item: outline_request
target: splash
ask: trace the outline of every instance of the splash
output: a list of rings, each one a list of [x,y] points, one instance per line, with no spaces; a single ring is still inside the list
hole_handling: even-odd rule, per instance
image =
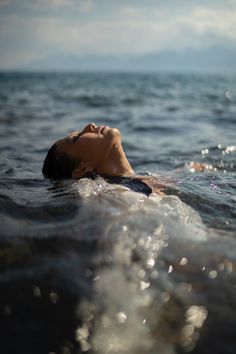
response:
[[[196,341],[196,336],[186,335],[189,322],[186,312],[191,302],[191,288],[182,282],[178,284],[170,278],[174,268],[168,261],[164,262],[162,256],[163,251],[168,248],[173,239],[177,245],[188,240],[194,244],[203,243],[206,239],[206,231],[199,215],[176,197],[161,197],[154,194],[149,198],[141,194],[132,192],[127,188],[106,183],[103,179],[92,181],[84,179],[81,184],[74,184],[84,201],[84,210],[80,211],[80,223],[86,230],[96,224],[96,236],[103,248],[103,258],[98,261],[96,271],[93,275],[93,295],[91,300],[84,300],[78,307],[78,316],[83,319],[83,323],[77,330],[76,337],[83,352],[91,350],[101,354],[108,353],[137,354],[146,353],[153,354],[158,352],[171,354],[176,352],[176,347],[192,347]],[[180,265],[185,267],[188,262],[186,257],[181,257]],[[170,326],[169,322],[175,323],[175,329]],[[107,243],[109,247],[106,252]],[[112,238],[112,248],[110,242]]]

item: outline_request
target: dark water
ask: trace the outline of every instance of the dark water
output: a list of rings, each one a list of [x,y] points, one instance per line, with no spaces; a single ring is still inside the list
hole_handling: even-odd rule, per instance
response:
[[[32,74],[1,73],[0,78],[0,174],[0,265],[0,353],[55,353],[67,354],[72,353],[169,354],[190,352],[198,354],[236,353],[236,232],[235,180],[236,160],[236,76],[210,75],[138,74]],[[110,185],[101,178],[94,181],[84,179],[78,182],[71,180],[55,182],[44,179],[41,174],[43,160],[50,144],[71,131],[79,129],[89,122],[117,127],[122,131],[124,147],[130,161],[136,171],[170,178],[176,186],[177,194],[160,197],[153,195],[149,198],[116,185]],[[191,171],[190,161],[207,163],[205,172]]]

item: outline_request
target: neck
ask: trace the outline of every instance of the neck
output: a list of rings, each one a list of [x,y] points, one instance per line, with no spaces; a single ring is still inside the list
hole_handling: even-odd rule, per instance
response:
[[[131,176],[135,174],[125,154],[122,146],[120,142],[113,146],[113,147],[107,159],[103,165],[102,167],[101,165],[98,172],[106,175],[115,176]]]

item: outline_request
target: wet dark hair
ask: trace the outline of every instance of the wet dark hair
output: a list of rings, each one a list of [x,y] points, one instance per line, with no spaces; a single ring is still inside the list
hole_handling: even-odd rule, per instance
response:
[[[54,143],[50,149],[49,150],[44,161],[42,172],[45,176],[53,179],[70,178],[72,177],[72,173],[76,167],[80,164],[80,161],[75,159],[70,158],[67,154],[59,152],[58,149],[57,143]]]

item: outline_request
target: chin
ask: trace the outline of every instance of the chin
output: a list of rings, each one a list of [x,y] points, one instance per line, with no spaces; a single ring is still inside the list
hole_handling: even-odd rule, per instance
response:
[[[113,128],[114,143],[117,144],[121,144],[121,139],[122,137],[120,132],[117,128]]]
[[[116,135],[121,136],[121,135],[120,131],[116,128],[110,128],[113,130],[113,134]]]
[[[117,128],[113,128],[107,127],[107,129],[106,134],[111,137],[114,138],[121,139],[121,134],[119,130]]]

